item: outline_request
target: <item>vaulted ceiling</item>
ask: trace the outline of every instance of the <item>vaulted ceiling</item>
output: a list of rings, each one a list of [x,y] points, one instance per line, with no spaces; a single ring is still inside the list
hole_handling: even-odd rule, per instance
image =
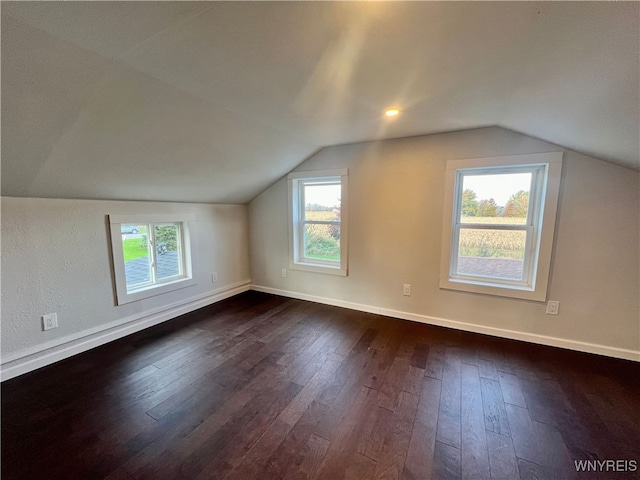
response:
[[[639,2],[450,2],[2,2],[2,195],[24,196],[245,203],[320,148],[331,145],[498,125],[632,168],[640,169]],[[398,105],[403,114],[390,121],[382,116],[384,107]]]

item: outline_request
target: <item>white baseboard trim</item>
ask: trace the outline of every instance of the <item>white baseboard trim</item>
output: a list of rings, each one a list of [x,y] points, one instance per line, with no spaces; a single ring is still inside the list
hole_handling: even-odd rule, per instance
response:
[[[2,357],[0,369],[0,381],[4,381],[102,345],[155,325],[246,291],[250,290],[250,279],[232,284],[210,292],[167,305],[163,307],[143,312],[114,321],[101,326],[71,335],[8,355]]]
[[[640,351],[625,349],[597,344],[510,330],[497,328],[442,318],[389,309],[300,293],[252,284],[251,289],[256,291],[309,301],[392,317],[481,334],[562,348],[640,362]]]

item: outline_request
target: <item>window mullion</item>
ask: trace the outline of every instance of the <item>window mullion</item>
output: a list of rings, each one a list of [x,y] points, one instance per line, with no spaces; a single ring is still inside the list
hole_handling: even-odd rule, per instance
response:
[[[313,220],[304,220],[304,219],[299,222],[305,225],[309,224],[316,225],[336,225],[340,226],[341,222],[339,221],[333,221]]]
[[[297,249],[296,255],[296,261],[300,261],[304,255],[304,226],[303,222],[305,209],[304,208],[304,181],[300,180],[296,181],[297,189],[297,215],[295,219],[295,225]]]
[[[539,217],[539,212],[541,192],[540,190],[542,173],[541,166],[532,171],[532,175],[530,188],[529,205],[527,216],[527,225],[534,225]]]
[[[157,283],[157,260],[156,249],[155,228],[155,224],[148,224],[147,227],[149,234],[149,246],[151,267],[152,279],[152,283],[155,284]]]
[[[473,229],[482,230],[526,230],[532,228],[532,225],[522,224],[489,224],[467,223],[457,223],[456,226],[458,228]]]
[[[526,283],[532,287],[534,286],[534,278],[532,277],[532,273],[534,269],[534,263],[536,260],[536,255],[535,248],[537,244],[534,238],[535,230],[532,226],[528,231],[527,229],[525,244],[525,260],[523,264],[523,279]]]
[[[179,263],[178,266],[178,275],[184,276],[185,272],[185,267],[184,250],[183,246],[184,240],[182,225],[182,223],[176,223],[177,235],[177,241],[178,239],[177,246],[178,251],[177,254],[177,258]]]
[[[450,271],[449,269],[451,275],[456,275],[458,270],[459,246],[459,242],[460,230],[459,225],[454,225],[452,232],[451,252],[450,265]]]

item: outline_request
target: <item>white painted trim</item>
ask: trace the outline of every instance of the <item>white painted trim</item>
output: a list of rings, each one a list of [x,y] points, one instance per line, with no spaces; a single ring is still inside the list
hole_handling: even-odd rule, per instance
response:
[[[0,381],[4,381],[75,355],[176,317],[246,291],[250,290],[250,280],[239,282],[159,308],[138,313],[109,323],[36,346],[24,349],[18,352],[1,357]]]
[[[168,214],[115,214],[117,215],[109,214],[109,220],[110,224],[135,224],[139,223],[143,224],[148,223],[161,223],[184,222],[195,222],[195,215],[191,213],[170,213]]]
[[[287,175],[287,179],[292,179],[324,177],[331,177],[348,176],[348,168],[339,168],[337,169],[314,170],[312,171],[298,171],[292,172]]]
[[[349,209],[348,200],[348,168],[307,172],[292,172],[287,176],[288,200],[289,263],[289,269],[342,276],[348,276],[348,213]],[[301,222],[302,213],[304,209],[302,187],[308,181],[323,181],[340,182],[341,190],[340,249],[340,260],[338,264],[303,258],[303,235]]]
[[[640,362],[640,351],[625,349],[603,345],[559,338],[486,326],[442,318],[400,311],[351,302],[278,289],[252,284],[251,290],[330,305],[412,321],[498,337],[578,351]]]
[[[197,284],[193,274],[193,267],[194,261],[192,243],[195,214],[150,214],[148,215],[109,215],[112,262],[116,291],[116,305],[121,305],[193,286]],[[181,252],[183,271],[180,277],[168,282],[156,281],[146,287],[130,292],[127,287],[125,262],[123,260],[123,237],[121,233],[121,227],[123,223],[136,224],[145,224],[149,227],[154,224],[163,223],[174,223],[180,225]],[[149,260],[152,264],[156,262],[156,254],[155,247],[150,247]],[[152,228],[149,228],[148,237],[150,244],[155,241],[155,235]]]
[[[441,251],[440,288],[529,300],[542,302],[546,301],[550,271],[562,169],[563,151],[544,153],[456,160],[448,160],[446,168]],[[536,248],[524,256],[530,263],[525,265],[525,271],[530,273],[522,284],[494,280],[484,280],[465,277],[456,278],[451,275],[455,268],[455,261],[459,231],[455,226],[462,190],[459,180],[459,170],[473,169],[480,172],[498,168],[497,172],[504,172],[510,167],[525,167],[537,167],[544,166],[544,173],[534,174],[532,197],[531,204],[535,207],[532,224]]]

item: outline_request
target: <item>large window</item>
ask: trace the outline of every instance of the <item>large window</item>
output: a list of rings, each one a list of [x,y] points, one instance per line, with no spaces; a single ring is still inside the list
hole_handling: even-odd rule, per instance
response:
[[[443,237],[443,256],[440,286],[446,288],[535,300],[545,301],[549,273],[560,178],[562,153],[555,153],[450,161],[447,165],[447,177]]]
[[[192,277],[189,221],[194,219],[189,215],[144,215],[140,216],[112,215],[110,219],[111,239],[118,305],[127,303],[195,284]]]
[[[347,169],[316,172],[295,172],[288,175],[289,186],[290,268],[347,276]]]

